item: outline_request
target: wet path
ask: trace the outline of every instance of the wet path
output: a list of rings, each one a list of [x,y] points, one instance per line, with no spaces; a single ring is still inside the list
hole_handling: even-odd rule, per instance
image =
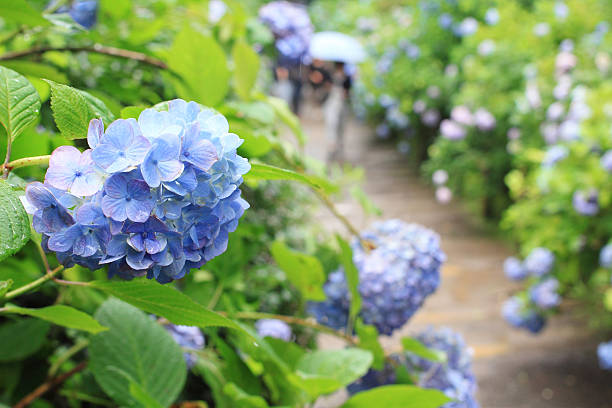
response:
[[[474,368],[479,384],[479,400],[483,408],[612,408],[612,374],[602,372],[597,366],[595,351],[597,341],[590,337],[580,319],[570,313],[552,319],[542,334],[535,336],[510,328],[500,317],[500,306],[515,286],[504,278],[501,267],[503,260],[513,252],[511,248],[478,226],[456,200],[448,205],[437,204],[431,187],[426,186],[406,163],[407,158],[399,154],[392,145],[377,142],[368,128],[352,119],[347,125],[345,140],[345,157],[350,163],[365,168],[364,191],[382,209],[384,218],[397,218],[421,224],[438,232],[442,238],[442,245],[448,259],[442,271],[442,283],[437,292],[428,299],[423,307],[402,331],[392,338],[383,338],[383,345],[389,350],[399,349],[399,337],[430,325],[447,326],[461,332],[474,351]],[[323,161],[326,155],[322,115],[319,109],[307,105],[302,115],[302,122],[310,138],[306,152]],[[353,221],[358,228],[364,228],[375,219],[365,217],[359,206],[347,196],[345,200],[340,199],[337,209]],[[323,209],[317,222],[344,233],[342,226]],[[325,338],[326,346],[335,347],[334,340]]]

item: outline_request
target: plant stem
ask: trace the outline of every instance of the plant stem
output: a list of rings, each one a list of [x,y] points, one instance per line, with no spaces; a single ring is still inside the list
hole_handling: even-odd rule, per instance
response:
[[[43,284],[43,283],[52,279],[60,272],[64,269],[64,266],[60,265],[43,276],[36,280],[32,282],[5,294],[4,299],[6,300],[11,299],[22,294],[31,290],[38,287]]]
[[[81,339],[62,354],[58,358],[53,364],[50,368],[48,372],[48,377],[51,378],[55,376],[61,367],[63,363],[67,361],[72,357],[85,348],[89,345],[89,340],[85,339]]]
[[[238,312],[230,315],[238,319],[252,320],[267,319],[275,319],[283,321],[290,324],[294,324],[315,329],[315,330],[338,337],[353,345],[357,345],[358,343],[353,337],[349,335],[309,320],[297,317],[258,312]],[[227,315],[227,313],[219,312],[220,314]]]
[[[87,365],[87,361],[84,361],[79,364],[69,371],[61,375],[54,378],[49,379],[42,384],[33,391],[27,395],[16,404],[13,408],[25,408],[43,395],[50,390],[55,387],[61,384],[75,374],[85,369]]]
[[[76,46],[54,47],[44,46],[31,48],[26,50],[10,52],[0,55],[0,60],[7,60],[18,59],[33,55],[37,55],[52,51],[84,52],[95,53],[133,60],[163,69],[168,69],[167,64],[161,60],[139,52],[112,47],[99,44],[95,44],[91,46]]]
[[[220,282],[216,288],[207,307],[207,308],[212,310],[216,305],[220,298],[223,292],[223,286],[224,286],[222,282]]]
[[[12,139],[11,135],[7,133],[7,147],[5,159],[4,163],[2,167],[2,175],[5,180],[8,176],[8,172],[9,172],[8,166],[10,159],[12,147]]]
[[[36,156],[19,159],[9,162],[5,159],[5,163],[1,166],[4,173],[12,170],[16,168],[29,166],[40,165],[48,165],[51,155],[45,155],[43,156]],[[10,157],[7,153],[7,159]]]

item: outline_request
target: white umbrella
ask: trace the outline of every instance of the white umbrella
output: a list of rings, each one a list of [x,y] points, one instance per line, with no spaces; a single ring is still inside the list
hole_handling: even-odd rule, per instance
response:
[[[348,35],[337,32],[327,31],[315,33],[311,39],[309,50],[311,58],[329,61],[335,61],[349,63],[358,63],[363,61],[366,57],[366,53],[362,45],[354,38]]]

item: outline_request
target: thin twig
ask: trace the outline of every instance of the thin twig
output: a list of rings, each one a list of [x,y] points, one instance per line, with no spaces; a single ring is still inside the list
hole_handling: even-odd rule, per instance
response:
[[[46,254],[43,249],[41,245],[37,244],[34,245],[36,246],[44,266],[47,274],[51,272],[50,266]]]
[[[89,283],[87,282],[75,281],[70,281],[57,278],[55,278],[53,279],[55,283],[68,286],[89,286]]]
[[[56,51],[61,52],[65,51],[74,52],[86,52],[106,55],[133,60],[163,69],[168,69],[167,64],[161,60],[139,52],[112,47],[99,44],[95,44],[91,46],[73,46],[57,47],[41,46],[19,51],[8,52],[0,56],[0,60],[7,60],[18,59],[33,55],[37,55],[52,51]]]
[[[216,305],[220,298],[223,292],[223,286],[224,286],[222,282],[220,282],[216,288],[210,301],[207,307],[209,309],[213,309]]]
[[[3,170],[7,172],[12,170],[16,168],[29,166],[40,165],[48,165],[51,155],[45,155],[43,156],[36,156],[23,158],[8,162],[6,162],[0,166]]]
[[[78,341],[61,355],[58,358],[51,366],[48,371],[48,378],[51,378],[55,376],[63,364],[71,358],[89,345],[89,340],[85,339],[81,339]]]
[[[76,366],[72,369],[65,373],[61,375],[46,381],[18,402],[13,408],[25,408],[43,395],[50,390],[61,384],[74,375],[79,372],[83,370],[87,367],[87,361],[83,361]]]
[[[60,265],[46,274],[40,278],[28,284],[9,292],[5,294],[4,299],[11,299],[39,286],[43,284],[43,283],[52,279],[60,272],[64,269],[64,265]]]

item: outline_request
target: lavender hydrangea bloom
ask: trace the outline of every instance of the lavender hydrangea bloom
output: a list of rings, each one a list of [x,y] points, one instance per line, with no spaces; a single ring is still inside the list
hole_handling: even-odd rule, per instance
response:
[[[182,278],[189,270],[200,267],[226,250],[229,234],[237,228],[239,219],[248,207],[239,190],[243,175],[251,169],[248,161],[237,154],[236,150],[242,141],[237,135],[229,133],[229,125],[223,116],[208,109],[202,110],[197,103],[176,100],[168,102],[168,111],[144,110],[138,120],[120,120],[110,125],[105,133],[101,121],[94,119],[89,125],[88,142],[96,153],[89,150],[82,153],[70,145],[58,148],[52,157],[45,184],[32,183],[26,187],[25,205],[33,216],[33,226],[42,236],[44,250],[56,252],[59,262],[66,266],[77,264],[93,270],[108,265],[109,276],[117,275],[126,279],[144,275],[163,283]],[[100,166],[92,158],[92,153]]]
[[[271,337],[279,339],[286,341],[290,341],[292,336],[292,332],[290,326],[284,322],[280,320],[276,319],[262,319],[254,323],[258,334],[263,337]]]
[[[597,351],[600,367],[605,370],[612,370],[612,341],[599,344]]]
[[[602,166],[607,172],[612,173],[612,150],[607,150],[603,155],[600,160],[600,162]]]
[[[494,116],[490,112],[483,108],[479,108],[474,114],[474,123],[478,129],[484,131],[488,131],[493,130],[496,126],[496,120]]]
[[[582,191],[576,191],[573,196],[572,203],[575,210],[580,214],[586,216],[594,216],[599,212],[598,193],[592,190],[588,192]]]
[[[607,268],[612,268],[612,242],[610,242],[601,249],[599,257],[599,262],[602,267]]]
[[[201,331],[198,327],[186,326],[180,325],[168,324],[163,326],[171,335],[177,344],[183,348],[196,351],[204,349],[205,344],[205,339]],[[196,356],[192,353],[188,351],[185,351],[184,356],[188,368],[192,368],[195,364],[197,360]]]
[[[505,275],[510,279],[515,281],[519,281],[524,279],[527,277],[528,273],[526,269],[521,261],[515,257],[508,257],[504,262],[504,267],[503,265]]]
[[[373,245],[374,249],[366,251],[358,240],[352,241],[353,260],[359,272],[359,289],[362,299],[362,307],[361,316],[365,323],[376,326],[380,333],[389,335],[395,330],[403,326],[422,305],[425,299],[436,290],[439,284],[439,270],[446,257],[440,248],[439,237],[432,231],[415,224],[408,224],[399,220],[387,220],[362,233],[362,238]],[[324,288],[327,298],[325,302],[311,303],[308,310],[322,323],[338,329],[346,324],[349,306],[349,296],[343,271],[339,270],[330,274]]]
[[[547,149],[544,158],[542,162],[542,166],[549,168],[553,166],[558,162],[564,159],[568,156],[569,152],[568,147],[561,145],[554,145]]]
[[[508,323],[517,328],[521,328],[535,334],[542,330],[546,323],[545,317],[530,307],[524,299],[514,296],[507,300],[502,307],[502,315]]]
[[[548,278],[531,287],[529,292],[531,301],[537,306],[542,309],[550,309],[559,305],[561,301],[561,297],[558,293],[559,283],[557,279],[553,278]]]
[[[433,173],[432,178],[433,183],[438,186],[443,185],[448,181],[448,174],[445,170],[441,169],[438,169]]]
[[[545,275],[551,271],[555,261],[555,256],[549,249],[541,247],[537,247],[531,251],[529,255],[525,258],[524,265],[527,270],[531,275],[539,277]]]
[[[440,127],[440,131],[443,137],[450,140],[460,140],[466,137],[467,132],[464,127],[458,123],[452,120],[446,119],[441,122]]]

